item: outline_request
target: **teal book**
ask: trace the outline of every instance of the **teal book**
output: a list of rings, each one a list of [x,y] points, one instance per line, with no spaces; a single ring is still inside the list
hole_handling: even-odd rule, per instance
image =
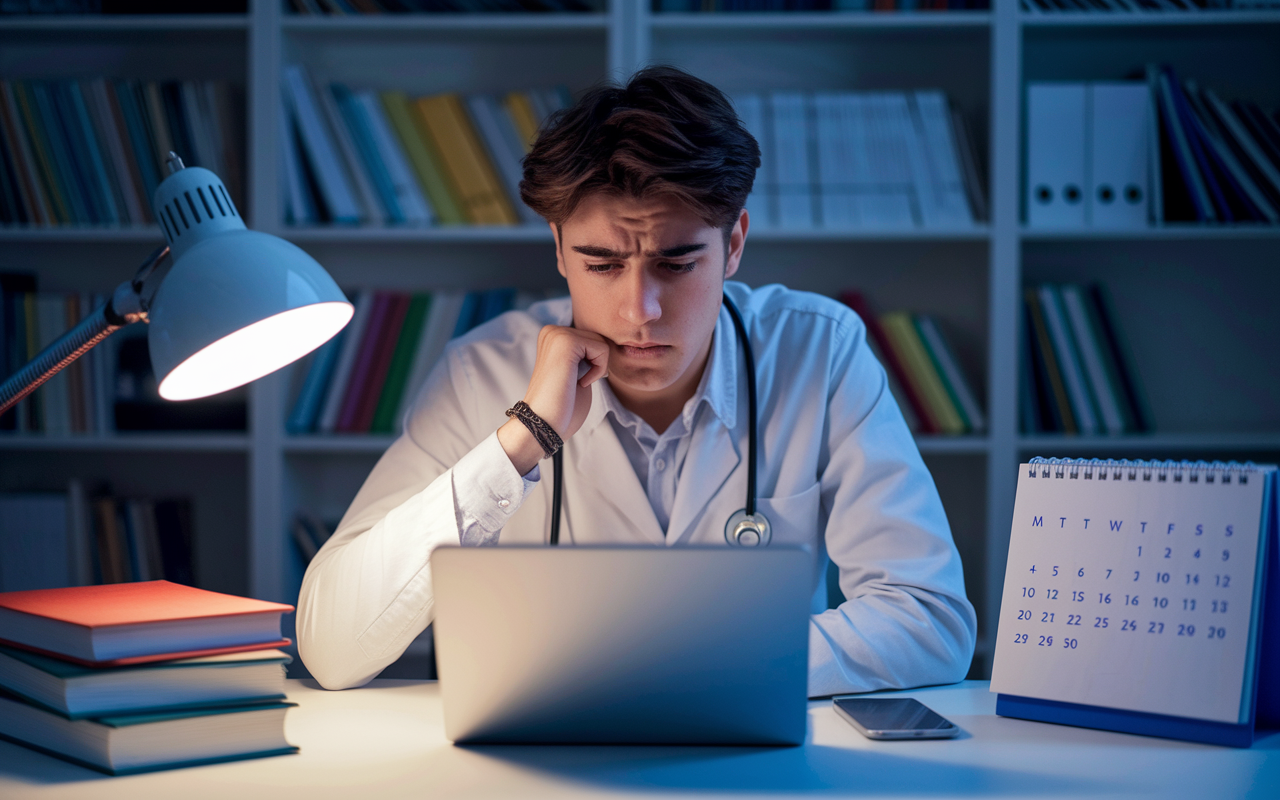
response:
[[[91,212],[84,199],[84,191],[69,156],[68,146],[62,134],[61,126],[46,84],[40,81],[30,81],[28,88],[43,139],[52,164],[52,170],[59,189],[68,208],[72,224],[86,224],[92,222]]]
[[[359,155],[364,164],[390,223],[406,223],[406,217],[395,194],[394,184],[378,150],[364,110],[349,89],[342,84],[334,83],[330,88]]]
[[[116,226],[122,223],[122,209],[117,207],[112,179],[80,86],[74,82],[67,82],[65,89],[75,115],[75,126],[78,130],[78,139],[85,145],[85,156],[105,214],[105,221]]]
[[[154,149],[145,119],[139,106],[135,87],[136,81],[128,80],[116,80],[112,85],[123,116],[128,133],[129,142],[133,150],[142,178],[146,199],[149,207],[160,180]]]
[[[284,737],[284,715],[295,703],[275,702],[146,714],[105,716],[94,719],[72,720],[8,694],[0,694],[0,737],[47,754],[112,775],[122,775],[298,752]]]
[[[311,433],[315,431],[322,405],[347,332],[346,328],[319,348],[314,356],[294,407],[286,423],[286,431],[292,435]]]
[[[120,667],[87,667],[29,651],[0,645],[0,687],[34,704],[73,720],[113,714],[135,714],[284,700],[284,668],[292,659],[280,650],[260,650]]]
[[[91,144],[85,138],[70,90],[71,82],[57,81],[48,83],[49,93],[59,120],[70,159],[77,174],[86,205],[90,208],[91,218],[96,225],[114,222],[108,210],[105,197],[108,187],[101,183],[94,171],[90,154]]]

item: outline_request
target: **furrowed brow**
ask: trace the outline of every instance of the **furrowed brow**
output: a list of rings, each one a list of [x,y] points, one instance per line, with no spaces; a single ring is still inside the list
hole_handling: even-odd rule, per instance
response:
[[[572,250],[583,255],[594,258],[617,259],[622,259],[629,258],[631,254],[623,252],[615,251],[605,247],[584,245],[571,247]]]
[[[706,249],[706,245],[699,243],[692,243],[656,251],[646,251],[645,256],[652,258],[675,258],[692,253],[699,252]]]

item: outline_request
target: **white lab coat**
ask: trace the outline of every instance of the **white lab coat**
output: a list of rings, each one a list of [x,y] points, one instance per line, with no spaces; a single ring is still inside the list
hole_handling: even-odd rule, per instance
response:
[[[976,619],[964,592],[961,565],[937,491],[888,388],[884,371],[867,346],[864,325],[852,311],[828,298],[773,286],[754,290],[730,281],[725,288],[741,310],[755,351],[759,416],[758,506],[771,522],[773,542],[808,545],[813,555],[814,615],[811,619],[809,693],[813,696],[959,681],[966,675],[974,648]],[[300,654],[314,677],[326,688],[361,686],[397,658],[434,618],[429,557],[438,544],[460,542],[452,467],[483,450],[477,447],[506,421],[505,410],[524,395],[534,367],[537,335],[544,324],[568,324],[572,312],[566,298],[504,315],[452,343],[418,395],[401,435],[376,465],[337,529],[307,570],[299,600],[297,629]],[[715,347],[732,349],[720,363],[730,420],[711,413],[698,414],[665,536],[605,411],[597,383],[589,416],[566,446],[561,544],[724,545],[724,521],[744,505],[747,477],[747,396],[741,352],[726,311],[720,310]],[[552,484],[548,462],[545,478],[514,493],[495,482],[491,507],[484,512],[503,545],[547,542]],[[837,564],[845,603],[826,611],[825,567],[828,556]]]

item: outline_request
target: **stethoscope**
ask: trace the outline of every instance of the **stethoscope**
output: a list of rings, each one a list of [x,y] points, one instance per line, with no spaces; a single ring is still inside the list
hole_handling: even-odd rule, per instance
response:
[[[751,547],[767,546],[771,539],[770,525],[766,517],[756,511],[757,439],[757,403],[756,380],[753,351],[742,318],[735,304],[725,295],[722,300],[730,315],[745,356],[749,414],[747,495],[745,507],[733,513],[726,522],[724,532],[726,541],[730,546]],[[558,545],[563,481],[563,447],[553,455],[553,489],[550,531],[550,545]]]

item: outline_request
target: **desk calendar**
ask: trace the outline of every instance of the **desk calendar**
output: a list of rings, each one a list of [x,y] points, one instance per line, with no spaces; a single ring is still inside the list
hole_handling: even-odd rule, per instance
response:
[[[1035,459],[1020,470],[990,690],[999,693],[997,714],[1247,747],[1252,741],[1268,546],[1274,547],[1276,467],[1238,464]]]

